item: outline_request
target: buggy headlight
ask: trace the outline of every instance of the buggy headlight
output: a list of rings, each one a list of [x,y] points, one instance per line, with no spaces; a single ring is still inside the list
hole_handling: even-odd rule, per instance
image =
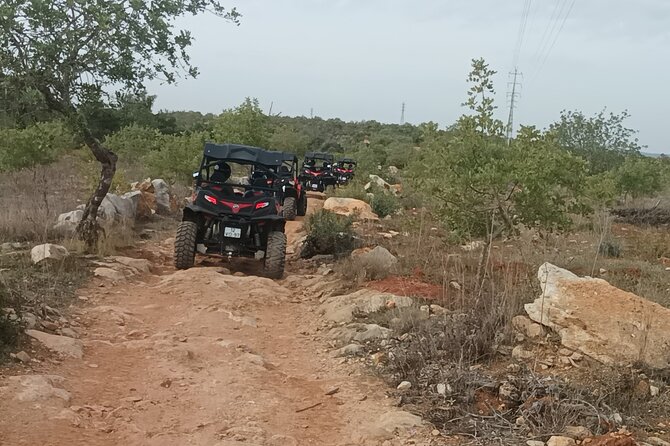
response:
[[[268,202],[261,202],[256,204],[255,209],[262,209],[268,207],[270,203]]]

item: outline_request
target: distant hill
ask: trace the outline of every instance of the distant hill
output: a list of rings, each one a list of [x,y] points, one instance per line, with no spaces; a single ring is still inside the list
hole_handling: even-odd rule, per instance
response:
[[[648,157],[657,158],[663,155],[670,156],[670,155],[669,155],[665,153],[655,153],[643,152],[639,152],[643,155]]]

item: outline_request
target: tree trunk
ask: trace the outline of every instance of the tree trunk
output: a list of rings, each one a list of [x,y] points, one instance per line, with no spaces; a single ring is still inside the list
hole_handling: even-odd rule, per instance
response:
[[[97,219],[99,207],[109,190],[116,171],[117,155],[113,152],[105,147],[98,139],[93,136],[87,126],[81,130],[84,135],[84,140],[87,145],[96,159],[101,165],[101,173],[99,182],[94,192],[89,199],[84,210],[83,217],[77,228],[78,235],[86,244],[88,249],[91,250],[97,246],[101,229]]]
[[[102,144],[92,133],[86,119],[69,100],[69,95],[65,94],[60,97],[67,97],[67,100],[59,100],[47,86],[43,85],[36,87],[43,95],[48,107],[52,110],[60,113],[69,120],[70,124],[78,131],[96,159],[101,165],[101,176],[95,191],[88,201],[81,221],[76,228],[79,236],[86,244],[89,250],[96,248],[101,228],[97,220],[97,215],[99,207],[109,190],[116,171],[117,155]]]

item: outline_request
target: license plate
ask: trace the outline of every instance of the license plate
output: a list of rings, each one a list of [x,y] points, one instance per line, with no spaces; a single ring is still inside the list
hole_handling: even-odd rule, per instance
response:
[[[241,238],[241,228],[224,227],[224,235],[225,237],[234,238]]]

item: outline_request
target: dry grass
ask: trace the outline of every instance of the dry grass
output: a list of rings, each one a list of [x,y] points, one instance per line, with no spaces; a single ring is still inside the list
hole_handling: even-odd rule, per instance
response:
[[[75,162],[71,159],[67,158],[51,165],[37,167],[16,172],[0,174],[0,237],[0,241],[26,241],[43,242],[54,237],[52,228],[59,214],[73,210],[86,198],[87,193]]]
[[[372,321],[395,330],[392,340],[371,346],[371,350],[383,352],[385,361],[375,364],[376,370],[394,386],[405,380],[412,382],[412,389],[402,395],[401,404],[422,415],[448,434],[461,434],[483,444],[521,444],[531,438],[546,440],[551,433],[561,433],[568,424],[586,426],[595,434],[615,429],[614,413],[620,413],[628,426],[642,429],[668,415],[668,393],[652,399],[638,394],[639,383],[651,379],[663,388],[668,382],[668,377],[632,368],[612,368],[594,364],[565,373],[552,369],[543,373],[513,364],[509,358],[514,334],[510,326],[511,317],[523,313],[523,304],[534,300],[540,293],[536,273],[541,263],[550,262],[581,275],[600,276],[616,286],[670,307],[670,273],[659,259],[668,256],[670,236],[660,228],[627,226],[616,223],[607,215],[601,214],[579,224],[580,230],[570,234],[540,234],[534,231],[524,231],[514,239],[493,241],[481,281],[476,281],[482,250],[468,251],[450,242],[448,233],[425,212],[420,212],[382,222],[383,228],[366,227],[368,233],[393,229],[403,234],[390,239],[372,235],[369,245],[382,244],[400,259],[402,273],[441,286],[444,291],[444,299],[424,303],[438,303],[446,308],[446,314],[428,316],[416,306],[373,315]],[[606,243],[618,248],[618,256],[602,255],[613,251],[602,249]],[[450,389],[445,396],[437,393],[437,384],[448,384]],[[502,388],[513,390],[510,397],[502,398]],[[517,417],[525,421],[517,425]],[[556,348],[548,344],[541,348]]]

